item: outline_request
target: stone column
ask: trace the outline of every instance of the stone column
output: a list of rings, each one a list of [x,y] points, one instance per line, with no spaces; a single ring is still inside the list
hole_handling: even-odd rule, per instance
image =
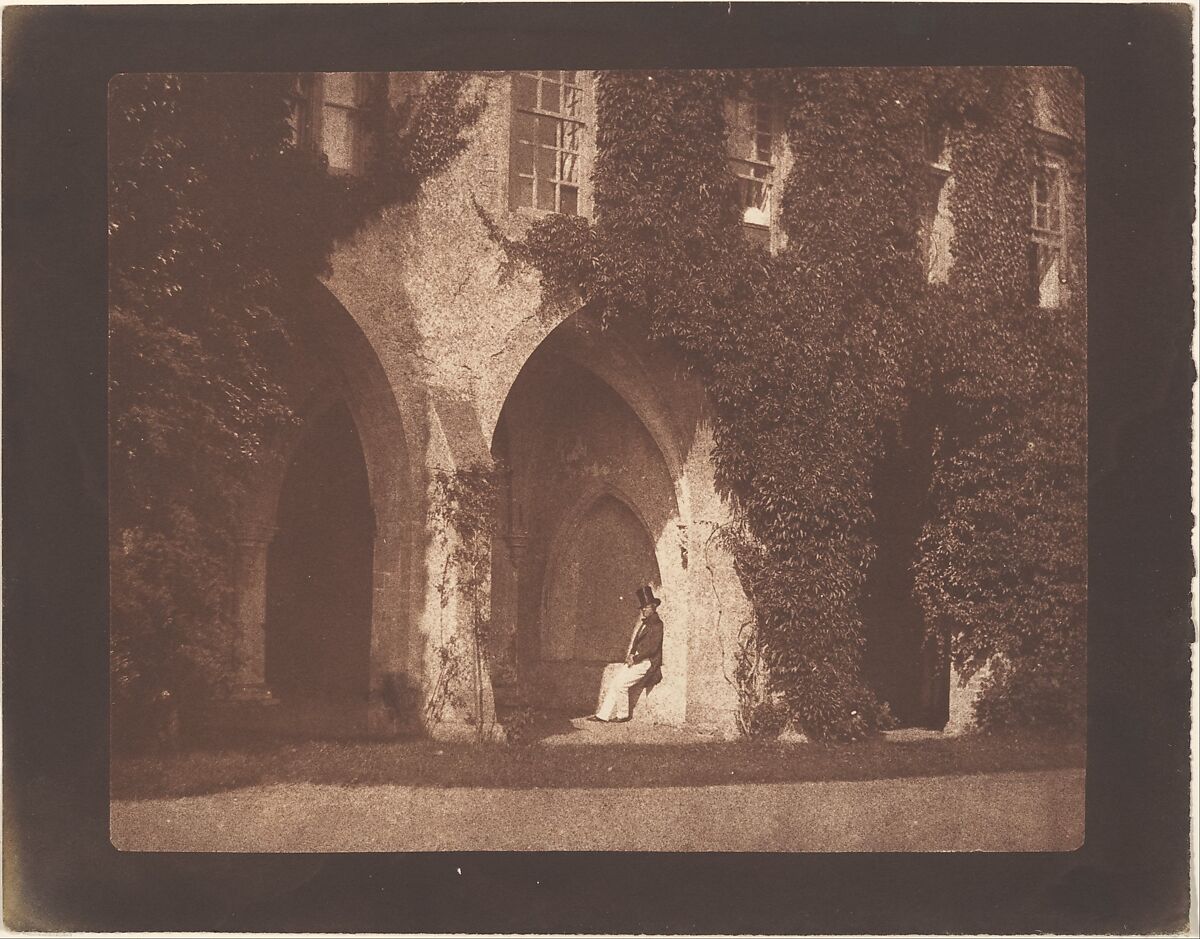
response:
[[[949,698],[949,716],[944,731],[947,735],[956,735],[966,733],[976,729],[975,706],[980,695],[983,684],[993,667],[994,659],[988,661],[968,679],[951,663]]]
[[[235,558],[234,600],[235,640],[235,668],[233,698],[237,699],[270,703],[275,701],[265,683],[266,600],[267,558],[268,548],[276,530],[273,526],[262,525],[245,528],[238,536]]]
[[[528,534],[523,530],[509,532],[505,539],[507,558],[513,571],[512,588],[510,603],[513,614],[511,636],[507,637],[506,645],[509,650],[506,663],[506,670],[514,682],[527,682],[529,678],[528,669],[530,654],[528,638],[522,635],[522,619],[521,606],[523,595],[522,586],[524,566],[530,540]]]
[[[504,538],[507,557],[513,571],[512,590],[510,601],[513,612],[511,646],[512,659],[511,666],[516,681],[528,683],[527,667],[531,659],[528,637],[522,633],[522,581],[530,542],[522,496],[515,484],[512,467],[510,465],[503,480],[502,515],[500,520],[505,532]]]

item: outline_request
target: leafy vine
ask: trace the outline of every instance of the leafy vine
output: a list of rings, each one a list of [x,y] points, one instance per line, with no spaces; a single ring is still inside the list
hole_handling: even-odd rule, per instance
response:
[[[298,76],[290,74],[162,73],[118,75],[109,95],[109,274],[110,552],[112,571],[112,689],[120,710],[134,723],[163,689],[172,689],[182,703],[201,699],[228,676],[231,623],[227,561],[240,519],[239,495],[267,455],[271,439],[297,420],[287,376],[297,367],[287,314],[324,270],[334,246],[393,203],[412,201],[423,184],[463,151],[483,103],[470,93],[470,75],[449,73],[417,77],[402,99],[389,101],[384,76],[376,76],[362,112],[363,129],[374,143],[361,175],[332,173],[317,150],[296,144],[291,108]]]
[[[795,724],[816,738],[856,738],[887,722],[889,713],[864,676],[863,581],[879,546],[872,507],[874,471],[887,459],[891,429],[916,422],[928,428],[930,479],[915,552],[913,593],[922,607],[928,642],[950,646],[963,675],[993,664],[978,715],[988,721],[1078,721],[1082,705],[1085,572],[1084,471],[1084,269],[1080,236],[1066,244],[1072,297],[1058,309],[1040,308],[1029,287],[1029,187],[1037,146],[1031,77],[1017,68],[845,69],[756,72],[619,72],[598,75],[594,225],[551,217],[534,226],[519,248],[553,295],[570,295],[608,320],[628,319],[678,354],[704,383],[716,415],[714,461],[750,537],[734,558],[752,607],[770,684]],[[727,156],[724,100],[747,91],[771,97],[782,112],[794,163],[782,187],[780,220],[787,244],[772,255],[744,238]],[[945,283],[928,282],[921,234],[930,210],[928,130],[946,127],[954,165],[952,267]],[[1073,140],[1081,140],[1081,89],[1074,73],[1047,69],[1044,80]],[[1074,232],[1082,231],[1082,151],[1069,151]]]
[[[429,520],[446,544],[447,553],[439,590],[442,607],[446,607],[453,591],[466,603],[469,613],[469,635],[454,635],[437,649],[438,665],[426,706],[426,723],[440,720],[447,704],[462,704],[454,690],[464,677],[469,683],[473,698],[469,712],[479,740],[488,739],[493,729],[489,724],[485,696],[490,618],[488,591],[490,582],[491,544],[497,517],[501,470],[493,466],[477,465],[450,471],[440,470],[434,474]]]

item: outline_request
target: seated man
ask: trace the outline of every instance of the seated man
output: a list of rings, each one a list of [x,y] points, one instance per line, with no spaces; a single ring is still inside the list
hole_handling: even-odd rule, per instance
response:
[[[648,689],[661,680],[663,624],[656,611],[662,601],[654,596],[650,585],[637,590],[640,612],[630,643],[623,668],[614,676],[598,712],[587,719],[600,722],[627,722],[630,718],[630,693],[636,686],[643,685]]]

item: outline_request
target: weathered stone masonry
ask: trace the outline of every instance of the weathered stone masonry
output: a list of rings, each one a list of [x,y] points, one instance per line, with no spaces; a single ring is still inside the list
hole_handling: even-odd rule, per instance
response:
[[[435,677],[438,649],[456,632],[465,640],[468,614],[453,591],[440,592],[449,545],[428,523],[431,474],[503,460],[511,467],[495,538],[490,589],[491,644],[484,712],[492,709],[494,678],[501,698],[521,690],[539,704],[585,709],[595,695],[605,661],[619,661],[637,610],[633,592],[646,578],[663,599],[665,679],[647,699],[637,718],[731,731],[734,693],[726,680],[734,629],[749,613],[729,557],[710,543],[710,534],[730,516],[712,481],[711,438],[701,388],[679,374],[678,364],[628,335],[605,329],[572,310],[544,306],[534,271],[501,283],[502,252],[490,239],[474,202],[516,236],[535,216],[508,210],[509,82],[505,75],[479,77],[488,105],[468,149],[449,171],[429,183],[415,206],[391,209],[335,253],[325,283],[313,286],[309,308],[293,311],[299,336],[295,381],[308,401],[299,429],[276,447],[276,457],[250,487],[242,541],[235,556],[238,688],[248,699],[271,700],[265,668],[272,636],[267,555],[276,531],[280,491],[299,440],[329,408],[343,403],[354,420],[369,483],[374,528],[369,633],[369,688],[309,710],[349,731],[389,729],[393,717],[380,702],[381,687],[395,675],[427,694]],[[469,706],[448,714],[448,725],[475,719]],[[588,212],[587,170],[585,160],[580,207]],[[331,656],[346,639],[325,635]]]
[[[471,668],[458,677],[458,700],[430,730],[467,733],[519,701],[583,713],[594,704],[605,664],[621,660],[636,611],[635,589],[650,582],[664,602],[664,680],[640,705],[634,718],[729,733],[734,727],[733,657],[738,631],[751,614],[730,557],[713,534],[730,520],[730,508],[714,485],[712,428],[703,391],[672,357],[625,328],[604,329],[587,314],[542,297],[536,271],[512,269],[481,218],[481,208],[508,237],[519,238],[539,212],[512,206],[520,175],[509,154],[518,152],[516,82],[508,73],[474,78],[487,103],[466,151],[409,206],[391,208],[334,252],[328,276],[289,312],[296,350],[284,381],[302,402],[299,426],[277,442],[259,477],[247,483],[242,529],[231,558],[236,634],[232,639],[235,698],[256,715],[273,714],[278,727],[388,733],[431,719],[423,704],[437,688],[447,648],[470,646],[472,612],[453,588],[452,535],[430,522],[434,474],[494,464],[506,467],[485,589],[489,635],[480,715]],[[571,73],[580,89],[573,192],[556,188],[554,199],[590,216],[595,114],[586,73]],[[930,278],[944,280],[950,256],[949,178],[929,223]],[[736,158],[752,179],[754,166],[771,169],[777,187],[790,164],[784,133]],[[950,676],[949,730],[968,726],[980,676],[968,687]],[[777,200],[764,211],[748,205],[764,244],[781,245]],[[930,153],[939,188],[949,177],[951,150]],[[563,132],[529,152],[563,158]],[[396,74],[388,78],[396,95],[420,77]],[[761,132],[764,110],[738,112]]]

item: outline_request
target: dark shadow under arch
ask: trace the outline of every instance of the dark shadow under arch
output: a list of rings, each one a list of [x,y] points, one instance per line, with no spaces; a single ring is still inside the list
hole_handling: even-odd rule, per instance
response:
[[[275,537],[268,551],[265,667],[267,686],[283,701],[328,698],[342,703],[365,702],[369,690],[374,539],[375,524],[361,443],[348,408],[340,402],[312,418],[290,461],[279,496]]]
[[[510,635],[519,677],[542,707],[579,711],[593,707],[606,664],[623,660],[637,612],[636,589],[648,583],[666,590],[682,607],[687,593],[679,560],[681,454],[673,433],[674,416],[662,406],[643,366],[630,359],[612,360],[617,337],[599,336],[583,347],[572,341],[573,323],[554,331],[530,356],[508,392],[493,438],[493,455],[509,469],[509,487],[502,502],[501,535],[495,542],[491,609],[498,635]],[[686,647],[677,642],[671,665],[677,675],[684,674]],[[672,629],[685,629],[685,619],[677,618]],[[507,696],[497,683],[498,705]]]
[[[393,381],[370,335],[326,287],[316,282],[295,294],[289,321],[294,353],[281,378],[295,401],[303,401],[302,418],[275,440],[257,475],[246,482],[239,535],[233,557],[234,693],[237,700],[255,702],[282,697],[294,699],[308,689],[355,701],[354,710],[333,714],[322,709],[266,708],[259,717],[282,732],[358,733],[377,722],[387,723],[378,694],[392,675],[407,675],[418,681],[424,663],[414,640],[414,600],[423,589],[424,464],[412,464],[412,453],[422,453],[428,432],[423,425],[423,398],[403,379]],[[317,616],[308,609],[321,604],[319,595],[305,603],[285,597],[310,589],[299,570],[321,566],[289,552],[326,551],[338,541],[356,575],[340,587],[326,585],[326,590],[348,592],[347,611],[355,625],[338,627],[350,638],[334,667],[320,674],[289,660],[288,639],[268,644],[268,631],[290,635],[284,621]],[[327,628],[310,623],[295,628],[294,640],[312,654],[295,653],[296,659],[328,657],[329,648],[312,638]],[[315,477],[335,466],[346,493],[314,497]],[[321,523],[303,531],[304,500],[316,503]],[[324,566],[334,569],[341,561],[327,556]],[[349,523],[353,534],[338,528]]]

